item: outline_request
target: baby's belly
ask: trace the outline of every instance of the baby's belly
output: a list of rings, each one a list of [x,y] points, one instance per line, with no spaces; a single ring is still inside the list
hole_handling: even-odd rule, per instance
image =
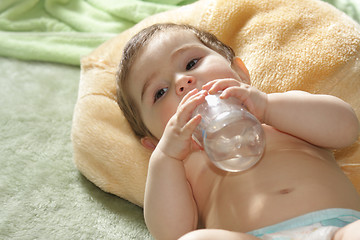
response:
[[[203,164],[197,162],[189,172],[189,178],[199,210],[199,219],[204,228],[217,228],[243,232],[249,231],[273,224],[313,211],[326,208],[351,208],[360,210],[360,200],[353,186],[337,165],[331,154],[325,151],[305,145],[294,149],[290,144],[288,149],[276,150],[268,149],[263,158],[256,166],[245,172],[234,174],[218,170],[209,163]],[[195,169],[201,169],[198,173]]]

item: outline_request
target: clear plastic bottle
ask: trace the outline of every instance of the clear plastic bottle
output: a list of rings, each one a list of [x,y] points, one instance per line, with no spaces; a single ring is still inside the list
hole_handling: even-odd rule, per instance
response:
[[[236,98],[220,99],[219,94],[205,96],[206,101],[195,109],[193,116],[199,114],[202,116],[202,120],[193,134],[194,139],[203,147],[212,162],[221,169],[231,172],[237,172],[247,170],[259,161],[263,153],[265,145],[264,132],[260,122],[242,106]]]

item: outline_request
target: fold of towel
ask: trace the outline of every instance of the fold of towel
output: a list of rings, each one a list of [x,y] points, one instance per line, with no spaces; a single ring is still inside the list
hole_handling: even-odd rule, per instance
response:
[[[135,24],[149,16],[181,6],[196,1],[194,0],[170,0],[154,1],[132,0],[133,1],[122,0],[118,1],[114,0],[109,1],[95,0],[67,0],[63,1],[57,0],[1,0],[0,5],[0,56],[19,58],[25,60],[35,60],[55,62],[76,65],[80,65],[80,58],[88,54],[95,48],[105,41],[119,33],[131,27]]]

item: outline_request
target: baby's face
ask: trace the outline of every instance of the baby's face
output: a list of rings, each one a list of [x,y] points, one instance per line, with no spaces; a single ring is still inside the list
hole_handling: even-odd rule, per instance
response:
[[[131,68],[129,76],[129,92],[139,109],[142,119],[147,127],[156,138],[160,139],[167,123],[174,113],[183,97],[190,91],[195,88],[200,90],[203,85],[212,80],[226,78],[233,78],[241,81],[238,73],[233,70],[230,62],[221,55],[201,43],[193,33],[183,30],[172,30],[165,33],[157,33],[153,38],[140,52]]]

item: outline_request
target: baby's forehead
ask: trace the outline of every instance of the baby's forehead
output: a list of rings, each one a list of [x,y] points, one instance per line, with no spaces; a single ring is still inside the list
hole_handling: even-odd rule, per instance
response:
[[[199,44],[200,42],[197,38],[194,33],[184,30],[178,30],[170,29],[163,31],[158,31],[142,45],[137,50],[138,52],[133,60],[132,64],[131,69],[136,71],[136,65],[147,63],[148,65],[148,61],[156,60],[157,58],[165,55],[169,55],[176,49],[187,43],[193,42],[194,44],[197,40]]]
[[[148,43],[155,41],[160,41],[165,43],[171,43],[175,40],[179,42],[187,42],[191,41],[196,42],[202,43],[201,42],[193,31],[186,29],[167,29],[165,30],[156,32],[151,39],[149,39]]]
[[[185,29],[164,29],[166,30],[159,31],[155,33],[148,39],[144,45],[142,45],[140,49],[138,49],[140,57],[143,53],[150,49],[157,51],[167,51],[170,55],[170,51],[181,46],[183,44],[199,44],[206,47],[200,40],[193,31]]]

